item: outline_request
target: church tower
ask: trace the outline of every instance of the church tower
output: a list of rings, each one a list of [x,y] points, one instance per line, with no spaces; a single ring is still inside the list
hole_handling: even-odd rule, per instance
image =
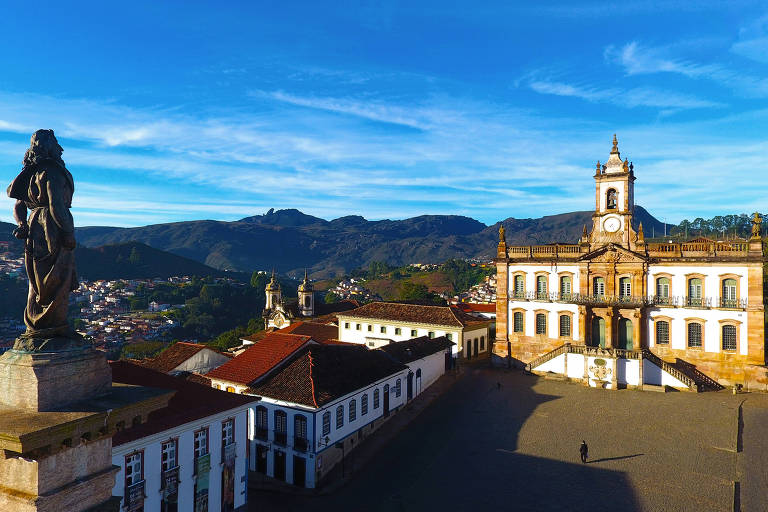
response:
[[[308,278],[307,270],[305,268],[305,274],[304,279],[298,288],[298,303],[301,316],[308,317],[314,316],[314,299],[313,286]]]
[[[614,133],[612,149],[608,160],[602,165],[598,160],[595,174],[596,192],[595,212],[592,216],[593,220],[593,227],[589,240],[593,244],[617,243],[629,248],[633,247],[637,237],[632,227],[632,221],[634,213],[634,184],[635,178],[632,164],[626,158],[622,161],[616,136]]]
[[[267,285],[265,290],[266,296],[266,310],[273,310],[280,304],[281,300],[281,288],[279,282],[277,282],[274,269],[273,268],[271,280]]]

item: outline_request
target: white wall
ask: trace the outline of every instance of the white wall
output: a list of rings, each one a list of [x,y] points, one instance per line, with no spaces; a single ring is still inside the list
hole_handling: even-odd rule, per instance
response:
[[[654,318],[661,316],[672,318],[670,322],[669,343],[668,347],[674,349],[687,350],[687,333],[685,318],[704,318],[703,348],[704,352],[721,352],[721,327],[720,320],[734,320],[742,323],[737,331],[739,335],[739,354],[748,355],[747,335],[748,331],[748,315],[745,311],[712,309],[691,308],[658,307],[649,309],[648,330],[648,337],[649,347],[655,346],[655,333]]]
[[[476,356],[474,345],[474,339],[478,339],[478,353],[488,352],[489,348],[489,342],[488,338],[489,336],[488,327],[484,327],[468,331],[463,334],[463,341],[462,346],[467,347],[468,343],[472,342],[472,357]],[[481,347],[480,341],[480,337],[484,337],[484,343]],[[464,349],[464,354],[466,354],[466,349]]]
[[[687,386],[682,382],[657,366],[647,359],[643,359],[643,377],[644,383],[662,386],[668,386],[683,389],[687,389]]]
[[[572,320],[571,331],[572,339],[576,341],[584,339],[579,329],[579,310],[577,304],[556,302],[513,300],[509,300],[509,311],[508,313],[509,333],[514,335],[514,323],[513,310],[521,308],[525,309],[524,332],[524,336],[535,336],[535,310],[545,310],[547,313],[547,337],[552,338],[559,338],[559,312],[567,311],[573,313]]]
[[[544,265],[538,264],[533,265],[516,263],[509,266],[508,275],[508,296],[513,298],[514,292],[514,278],[513,274],[517,272],[525,272],[525,291],[529,293],[536,293],[536,272],[544,272],[548,273],[548,293],[560,292],[560,286],[558,273],[564,272],[568,272],[572,273],[572,289],[571,293],[578,293],[580,289],[580,281],[579,266],[571,264],[548,264]]]
[[[214,512],[220,510],[221,498],[221,478],[222,474],[221,453],[222,422],[230,418],[235,420],[236,457],[235,468],[235,508],[244,505],[247,499],[247,469],[246,448],[248,427],[247,420],[248,410],[246,406],[214,415],[127,443],[112,448],[112,463],[121,469],[116,476],[116,482],[112,492],[113,496],[124,496],[125,488],[125,456],[139,450],[144,450],[144,469],[145,491],[144,511],[159,511],[161,504],[161,444],[173,438],[178,438],[178,449],[177,458],[179,467],[178,510],[194,510],[194,432],[204,427],[208,427],[211,466],[209,480],[209,511]]]
[[[409,340],[416,337],[426,336],[432,331],[435,337],[451,334],[450,340],[457,344],[453,348],[454,353],[460,352],[462,346],[461,327],[452,328],[447,326],[423,324],[408,324],[396,322],[388,322],[380,320],[345,317],[339,314],[339,340],[352,343],[364,344],[370,348],[377,348],[387,343],[380,340],[387,339],[395,342]],[[386,327],[386,333],[381,333],[381,327]],[[400,328],[400,334],[396,334],[395,328]],[[416,330],[417,334],[413,336],[410,330]],[[360,330],[355,329],[357,324],[361,325]],[[368,325],[372,325],[372,330],[368,331]],[[375,344],[369,346],[369,341]]]
[[[648,282],[648,295],[656,295],[656,279],[659,273],[672,274],[669,296],[688,296],[688,284],[686,278],[686,274],[698,273],[706,276],[704,280],[704,297],[709,297],[715,300],[721,295],[719,274],[734,274],[740,276],[739,287],[740,299],[746,300],[748,296],[748,288],[747,284],[748,266],[711,266],[677,264],[673,266],[655,265],[649,265]]]
[[[445,352],[442,351],[406,364],[414,374],[414,381],[413,396],[414,398],[430,386],[441,376],[445,373]],[[422,373],[420,382],[417,382],[415,375],[420,368]]]

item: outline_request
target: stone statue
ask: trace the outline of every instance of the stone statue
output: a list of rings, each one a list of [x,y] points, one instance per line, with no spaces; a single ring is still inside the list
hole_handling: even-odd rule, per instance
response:
[[[761,227],[762,219],[758,212],[753,213],[752,226],[751,234],[752,238],[761,238]]]
[[[499,232],[499,242],[502,243],[506,243],[505,234],[505,229],[503,225],[500,225]]]
[[[31,144],[24,157],[22,170],[7,189],[8,196],[15,199],[14,216],[18,226],[14,231],[15,237],[25,240],[25,264],[29,282],[28,299],[24,317],[27,330],[14,344],[15,350],[48,352],[81,348],[85,341],[70,328],[67,319],[69,294],[78,287],[74,254],[76,244],[73,220],[70,210],[74,187],[74,182],[61,157],[63,151],[52,130],[38,130],[31,136]]]

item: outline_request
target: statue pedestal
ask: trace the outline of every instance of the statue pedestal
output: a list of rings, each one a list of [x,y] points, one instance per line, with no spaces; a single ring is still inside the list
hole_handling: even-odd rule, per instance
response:
[[[11,350],[0,356],[0,405],[15,407],[39,411],[61,410],[70,404],[107,393],[111,384],[111,371],[104,353],[89,348],[70,352],[27,352]]]

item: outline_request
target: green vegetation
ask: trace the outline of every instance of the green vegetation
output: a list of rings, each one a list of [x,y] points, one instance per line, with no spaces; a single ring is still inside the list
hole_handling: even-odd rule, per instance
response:
[[[482,267],[478,265],[473,265],[463,260],[455,259],[451,259],[443,264],[442,271],[446,273],[453,287],[454,294],[461,293],[482,282],[486,277],[496,272],[494,267]]]
[[[120,358],[123,359],[129,358],[136,359],[144,359],[153,357],[159,354],[162,350],[166,349],[169,345],[168,343],[159,341],[147,341],[143,342],[128,344],[123,347],[120,353]]]
[[[698,236],[711,237],[748,237],[751,233],[751,215],[744,213],[737,215],[716,216],[710,219],[697,218],[692,221],[685,219],[677,226],[671,227],[668,236],[674,238],[679,238],[683,240]],[[646,237],[652,236],[652,233],[645,232]],[[659,232],[655,236],[660,237]]]
[[[250,319],[247,325],[237,327],[222,333],[214,339],[206,344],[212,348],[222,351],[241,345],[240,338],[248,336],[260,331],[264,329],[263,319],[259,317]]]

